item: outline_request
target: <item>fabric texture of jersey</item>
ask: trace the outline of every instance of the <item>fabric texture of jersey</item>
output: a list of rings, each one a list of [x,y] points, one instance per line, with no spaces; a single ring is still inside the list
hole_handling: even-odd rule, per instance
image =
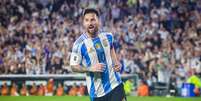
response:
[[[113,64],[111,54],[111,50],[113,47],[113,37],[111,33],[102,32],[101,34],[100,32],[96,38],[89,38],[86,34],[82,34],[75,42],[73,46],[73,47],[70,60],[70,64],[71,66],[76,65],[81,65],[81,68],[90,68],[97,63],[101,63],[105,64],[105,68],[104,72],[100,73],[96,73],[90,72],[86,73],[86,81],[89,94],[91,98],[100,97],[101,97],[107,94],[120,84],[122,83],[119,73],[114,71],[113,66]]]

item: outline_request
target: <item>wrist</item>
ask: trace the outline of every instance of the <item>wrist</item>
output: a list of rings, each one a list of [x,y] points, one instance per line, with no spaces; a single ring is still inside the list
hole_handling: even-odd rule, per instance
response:
[[[87,68],[87,72],[93,72],[93,71],[92,67],[88,67],[90,68]]]

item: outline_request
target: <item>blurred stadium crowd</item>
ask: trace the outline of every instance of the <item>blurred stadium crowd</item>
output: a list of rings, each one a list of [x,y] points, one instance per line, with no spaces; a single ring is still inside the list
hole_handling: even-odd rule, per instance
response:
[[[2,85],[0,93],[1,93],[1,96],[9,96],[7,95],[14,96],[54,96],[52,95],[58,96],[62,96],[66,95],[73,96],[82,96],[87,95],[86,85],[85,87],[82,83],[79,85],[73,84],[72,86],[62,85],[64,84],[60,83],[55,84],[54,80],[52,78],[46,83],[48,84],[40,84],[32,83],[31,85],[27,85],[25,82],[20,85],[21,84],[17,84],[14,82],[10,85],[8,85],[5,83]]]
[[[121,72],[123,74],[130,74],[134,73],[139,75],[140,79],[148,85],[151,90],[154,82],[169,83],[174,88],[181,88],[181,84],[187,80],[192,75],[201,75],[201,0],[1,0],[0,5],[0,74],[24,74],[28,75],[33,74],[67,74],[69,66],[69,58],[73,42],[74,42],[79,35],[83,33],[82,22],[82,13],[85,7],[97,8],[100,12],[101,30],[112,32],[114,36],[114,45],[123,68]]]

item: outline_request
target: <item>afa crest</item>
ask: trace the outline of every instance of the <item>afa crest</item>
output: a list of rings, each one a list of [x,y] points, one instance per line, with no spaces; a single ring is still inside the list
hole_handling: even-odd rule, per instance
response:
[[[100,49],[101,48],[101,44],[100,43],[96,43],[95,46],[96,49]]]

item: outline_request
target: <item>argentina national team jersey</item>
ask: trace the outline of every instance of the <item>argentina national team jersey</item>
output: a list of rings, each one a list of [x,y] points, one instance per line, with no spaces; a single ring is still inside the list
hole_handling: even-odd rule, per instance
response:
[[[103,63],[105,64],[105,68],[104,72],[100,73],[98,73],[90,72],[86,73],[86,81],[88,90],[90,97],[94,98],[95,97],[100,97],[105,95],[111,91],[120,84],[122,83],[119,73],[114,71],[113,68],[113,64],[111,54],[111,50],[113,47],[113,37],[111,33],[110,33],[103,32],[98,34],[98,37],[94,38],[89,38],[86,34],[82,34],[74,43],[71,55],[70,64],[71,66],[76,65],[81,65],[81,68],[89,68],[97,63]]]

